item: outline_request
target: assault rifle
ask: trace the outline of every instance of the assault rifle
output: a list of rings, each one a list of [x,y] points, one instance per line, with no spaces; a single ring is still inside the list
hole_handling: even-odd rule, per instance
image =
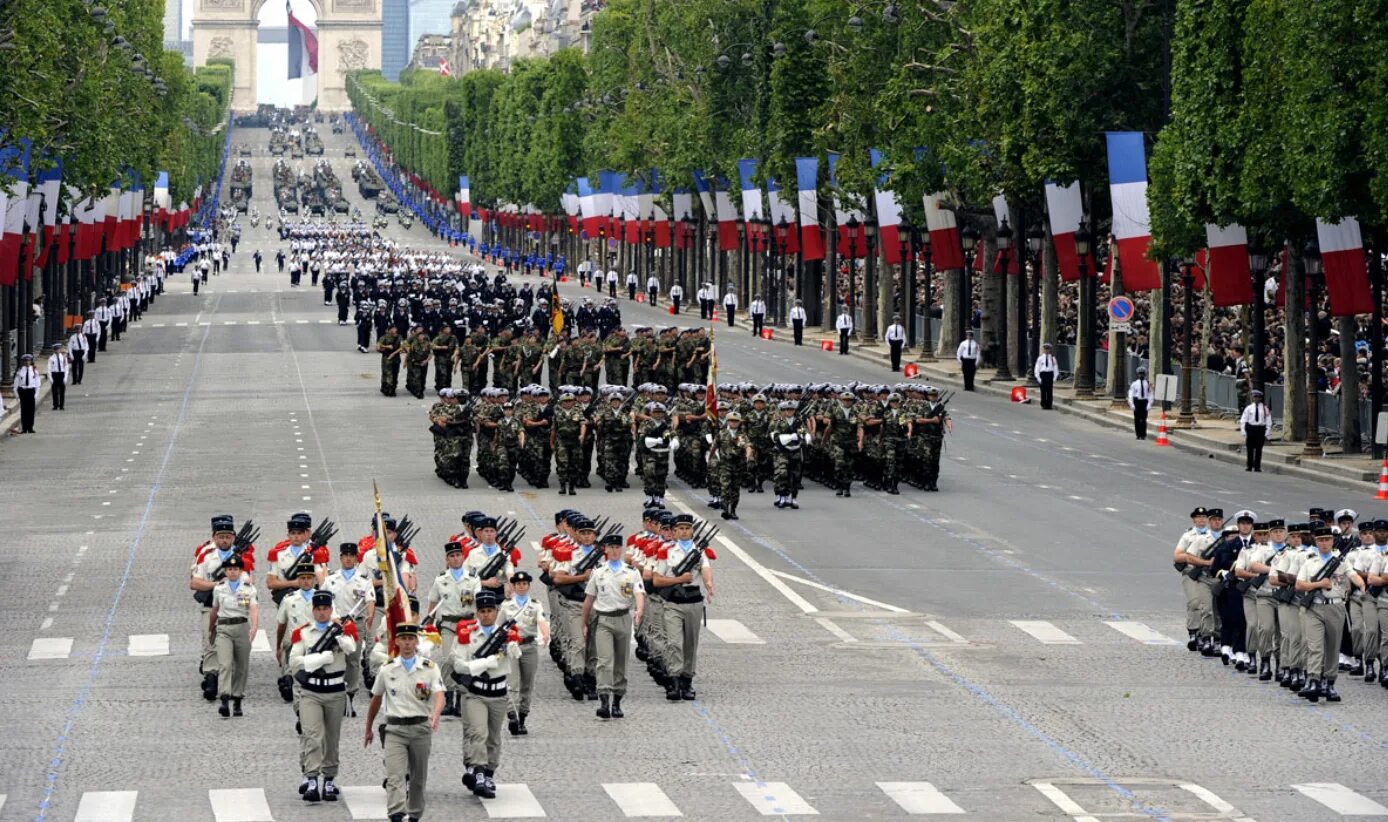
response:
[[[1341,555],[1333,555],[1323,566],[1311,580],[1313,582],[1323,581],[1336,571],[1342,563],[1343,559]],[[1307,608],[1314,604],[1316,597],[1320,595],[1318,590],[1299,592],[1296,603]]]
[[[397,522],[397,536],[395,542],[396,546],[403,551],[403,549],[411,546],[420,529],[418,525],[414,524],[408,515],[404,515]]]
[[[484,659],[497,654],[508,640],[510,631],[516,624],[515,619],[508,619],[496,626],[483,645],[474,652],[474,659]]]
[[[260,531],[254,525],[253,521],[248,519],[243,524],[235,536],[231,550],[233,552],[214,571],[212,575],[212,582],[220,582],[225,576],[227,563],[232,556],[242,557],[245,552],[259,537]],[[205,591],[195,591],[193,595],[196,602],[205,607],[210,607],[212,603],[212,592],[210,589]]]
[[[356,617],[358,608],[364,605],[365,600],[358,600],[353,606],[353,610],[343,617],[342,622],[331,622],[328,627],[315,643],[306,652],[313,655],[333,649],[338,638],[344,633],[343,624]],[[301,685],[307,685],[311,673],[303,668],[294,673],[294,678]],[[284,694],[284,685],[281,678],[280,684],[282,697]],[[352,664],[349,658],[348,664]]]
[[[514,542],[503,542],[499,536],[498,541],[498,551],[478,573],[479,579],[491,579],[501,572],[510,556],[510,550],[508,546],[514,547]],[[515,537],[517,541],[524,535],[523,527]]]
[[[704,554],[712,541],[718,534],[720,529],[717,525],[709,529],[709,523],[705,521],[694,534],[695,549],[687,554],[679,564],[671,571],[670,576],[678,577],[691,572],[701,564]]]
[[[311,533],[309,541],[310,545],[314,547],[328,547],[333,537],[338,533],[338,529],[333,521],[329,519],[324,519]]]

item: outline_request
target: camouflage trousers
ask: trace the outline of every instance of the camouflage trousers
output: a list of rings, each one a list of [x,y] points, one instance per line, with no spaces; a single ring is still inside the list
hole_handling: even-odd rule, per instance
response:
[[[649,496],[663,497],[666,492],[669,463],[668,453],[648,452],[645,457],[642,477],[645,494]]]
[[[600,447],[599,474],[607,485],[619,487],[626,482],[630,460],[631,443],[629,438],[605,438]]]
[[[471,441],[470,435],[450,436],[434,435],[434,456],[436,467],[436,473],[439,477],[448,481],[466,481],[470,470],[469,461]]]
[[[793,497],[797,495],[803,469],[803,458],[798,451],[793,453],[787,452],[778,452],[773,459],[772,479],[775,493],[778,497]]]
[[[576,482],[581,468],[581,455],[580,444],[576,438],[557,437],[554,451],[556,472],[561,483],[569,483]]]
[[[407,364],[407,371],[406,384],[407,390],[418,398],[422,398],[425,390],[428,365],[427,362],[418,364],[412,362]]]
[[[839,442],[832,442],[829,448],[829,456],[833,470],[833,481],[836,488],[841,489],[846,489],[850,487],[853,477],[854,452],[850,445]]]
[[[747,462],[743,459],[722,458],[718,463],[716,472],[718,488],[717,492],[723,503],[725,511],[735,511],[740,499],[741,490],[747,475]]]
[[[435,390],[452,387],[452,380],[453,374],[452,363],[440,361],[435,363],[434,385]]]
[[[388,358],[383,355],[381,369],[381,392],[389,396],[394,396],[397,388],[400,368],[400,362],[398,358]]]

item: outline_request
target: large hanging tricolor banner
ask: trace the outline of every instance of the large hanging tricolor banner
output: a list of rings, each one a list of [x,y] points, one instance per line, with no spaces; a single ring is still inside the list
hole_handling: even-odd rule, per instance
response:
[[[1151,238],[1150,217],[1147,200],[1147,174],[1145,164],[1144,135],[1140,132],[1107,132],[1109,177],[1113,216],[1112,226],[1125,291],[1140,291],[1161,288],[1160,272],[1156,262],[1146,257]]]
[[[1317,219],[1316,224],[1324,275],[1332,316],[1348,316],[1371,313],[1372,309],[1372,297],[1360,227],[1355,217],[1348,217],[1333,223]]]
[[[1204,263],[1210,284],[1213,305],[1218,306],[1252,305],[1254,297],[1246,231],[1243,226],[1236,224],[1220,226],[1209,224],[1205,226],[1208,248]]]
[[[318,41],[315,32],[296,17],[293,12],[291,0],[286,0],[286,9],[288,21],[288,79],[299,79],[307,74],[316,74],[318,70]]]
[[[825,247],[818,216],[818,204],[817,193],[819,161],[817,157],[797,157],[795,161],[797,177],[797,183],[800,224],[800,237],[802,245],[802,259],[806,261],[822,260],[825,256]]]
[[[874,191],[874,203],[879,231],[879,241],[886,263],[894,265],[901,263],[901,239],[899,229],[901,221],[901,207],[895,193],[887,188],[888,176],[885,171],[878,175],[877,186]],[[870,149],[871,168],[879,169],[883,162],[883,155],[876,149]]]

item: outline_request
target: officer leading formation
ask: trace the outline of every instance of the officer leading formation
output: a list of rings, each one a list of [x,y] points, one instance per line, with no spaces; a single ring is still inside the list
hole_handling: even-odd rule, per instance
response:
[[[1226,521],[1222,508],[1199,507],[1191,511],[1192,526],[1181,535],[1172,555],[1186,598],[1188,649],[1265,681],[1274,681],[1311,702],[1343,700],[1335,685],[1341,674],[1388,688],[1388,645],[1382,642],[1388,619],[1388,519],[1361,520],[1356,510],[1311,508],[1305,521],[1258,517],[1252,510],[1240,510]]]
[[[339,752],[346,725],[358,716],[355,699],[363,687],[369,694],[361,736],[368,747],[381,743],[388,814],[393,822],[423,818],[434,737],[446,717],[460,719],[464,785],[479,798],[495,798],[505,736],[527,737],[542,648],[547,650],[574,701],[596,701],[595,717],[606,722],[626,718],[630,656],[634,655],[669,702],[693,700],[704,608],[714,598],[713,548],[717,526],[652,506],[643,510],[641,528],[624,536],[622,524],[567,508],[554,514],[554,529],[540,539],[535,561],[544,592],[532,591],[536,578],[519,567],[525,528],[474,510],[462,515],[462,529],[443,540],[444,567],[418,597],[417,523],[383,513],[358,540],[337,543],[338,568],[330,567],[336,525],[297,511],[286,520],[284,537],[266,552],[265,586],[275,615],[275,690],[290,708],[299,746],[299,795],[306,804],[340,801]],[[199,622],[203,645],[198,674],[200,692],[229,721],[246,716],[251,650],[260,629],[261,588],[255,583],[257,526],[220,513],[211,519],[211,537],[196,547],[188,584],[201,610]],[[393,579],[395,603],[385,599]]]

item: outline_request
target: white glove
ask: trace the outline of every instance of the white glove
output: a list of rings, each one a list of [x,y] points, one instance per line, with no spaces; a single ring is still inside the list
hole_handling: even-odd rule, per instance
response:
[[[486,670],[490,663],[489,659],[472,659],[465,661],[464,666],[470,675],[475,676]]]
[[[672,438],[669,446],[671,452],[677,451],[680,445],[680,440],[677,438]]]
[[[519,644],[515,643],[508,643],[505,652],[507,657],[513,660],[521,658],[521,648]]]
[[[328,651],[317,653],[308,653],[303,656],[303,662],[304,670],[310,672],[316,671],[322,668],[332,660],[334,652]]]

